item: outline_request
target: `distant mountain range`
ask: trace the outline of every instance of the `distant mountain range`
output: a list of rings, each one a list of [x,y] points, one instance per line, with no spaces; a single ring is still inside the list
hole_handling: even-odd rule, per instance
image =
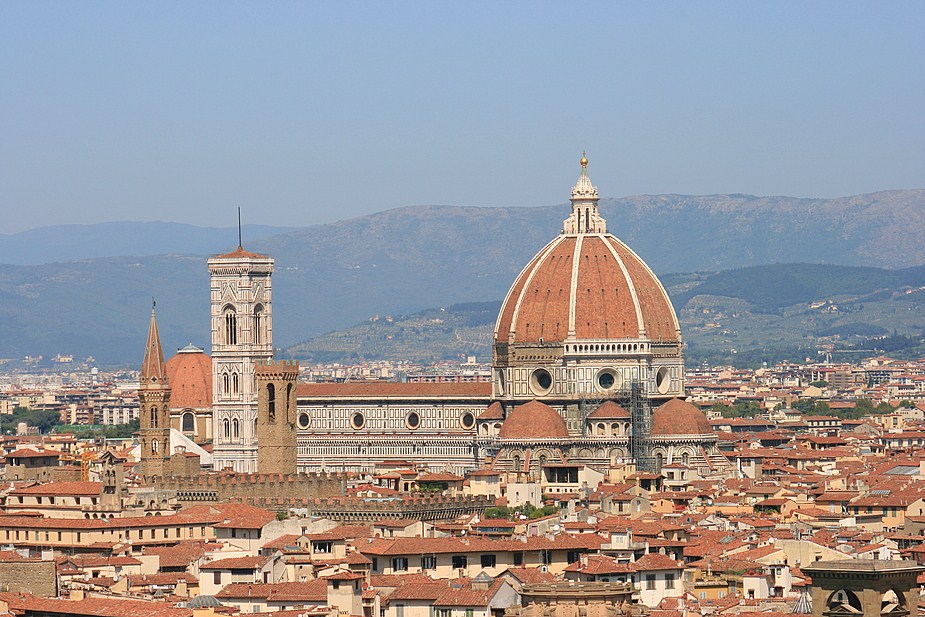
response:
[[[152,222],[111,222],[91,225],[63,225],[42,227],[14,234],[0,234],[0,264],[33,265],[108,257],[133,256],[151,256],[167,254],[207,254],[217,252],[237,241],[237,228],[202,227],[176,223]],[[249,242],[289,231],[296,228],[259,225],[243,225],[243,237]]]
[[[680,317],[688,362],[750,366],[783,360],[799,361],[825,350],[844,359],[890,352],[901,357],[925,357],[925,324],[920,320],[925,307],[925,266],[896,270],[859,267],[808,264],[779,264],[708,273],[666,275],[663,279]],[[460,304],[403,315],[376,316],[352,327],[313,338],[284,350],[284,356],[317,362],[349,362],[401,358],[420,363],[477,356],[482,362],[490,360],[493,327],[501,302]]]
[[[373,315],[409,315],[428,308],[499,300],[529,258],[557,234],[569,210],[567,205],[529,208],[495,208],[432,206],[401,208],[331,224],[299,228],[245,227],[245,247],[274,256],[274,338],[281,348],[366,321]],[[190,343],[209,348],[207,254],[230,249],[238,243],[235,229],[194,228],[165,223],[121,223],[50,228],[0,237],[0,254],[13,265],[0,265],[0,357],[64,353],[81,357],[93,355],[103,364],[140,362],[152,295],[157,298],[161,332],[168,350]],[[925,190],[900,190],[828,200],[728,195],[693,197],[676,195],[642,196],[601,200],[601,210],[611,232],[625,241],[658,273],[716,271],[795,261],[898,269],[925,263]],[[688,294],[692,279],[683,279],[673,294]],[[772,294],[759,302],[759,311],[771,308],[776,301]],[[34,265],[45,254],[47,263]]]

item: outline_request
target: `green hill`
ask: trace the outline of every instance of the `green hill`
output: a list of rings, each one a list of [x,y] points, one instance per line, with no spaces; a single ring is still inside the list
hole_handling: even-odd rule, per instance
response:
[[[732,364],[742,366],[759,366],[762,362],[795,361],[818,357],[820,350],[847,360],[886,352],[899,357],[925,357],[925,326],[920,319],[925,306],[925,267],[892,270],[862,267],[795,264],[781,264],[710,273],[675,274],[662,277],[681,319],[688,363]],[[289,356],[310,361],[350,361],[388,359],[405,359],[421,363],[476,355],[482,361],[490,361],[492,329],[501,302],[454,305],[410,314],[375,318],[361,324],[304,341],[284,351]]]

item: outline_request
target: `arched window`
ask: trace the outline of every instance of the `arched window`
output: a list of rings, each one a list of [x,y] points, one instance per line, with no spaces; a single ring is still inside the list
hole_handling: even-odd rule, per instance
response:
[[[156,407],[152,407],[150,411],[150,428],[158,428],[158,411]]]
[[[224,309],[224,335],[225,343],[229,345],[237,345],[237,323],[236,314],[234,308],[229,306]]]
[[[227,419],[223,419],[223,434],[225,441],[229,441],[231,437],[230,426],[230,421]]]
[[[235,372],[231,374],[232,390],[232,395],[239,395],[239,375]]]
[[[682,455],[682,463],[684,466],[688,466],[689,462],[690,456],[688,452],[684,452]]]
[[[517,472],[521,471],[521,457],[518,455],[514,455],[513,458],[513,469],[516,473]]]
[[[254,343],[255,344],[259,345],[264,343],[265,339],[264,331],[265,329],[265,319],[263,306],[258,304],[254,310],[253,325],[254,335],[253,333]]]
[[[232,438],[236,440],[240,438],[239,422],[237,418],[232,421]]]
[[[227,372],[222,374],[222,393],[226,395],[230,394],[230,377]]]
[[[151,450],[153,454],[157,454],[159,450],[159,444],[157,439],[153,439],[151,443]]]
[[[292,398],[292,391],[293,385],[290,383],[288,383],[286,389],[285,409],[288,418],[290,414],[290,402]]]
[[[188,433],[195,432],[195,420],[193,412],[185,412],[182,417],[182,431]]]
[[[275,422],[275,415],[276,411],[275,406],[276,405],[275,398],[275,385],[271,383],[267,385],[268,409],[268,422]]]

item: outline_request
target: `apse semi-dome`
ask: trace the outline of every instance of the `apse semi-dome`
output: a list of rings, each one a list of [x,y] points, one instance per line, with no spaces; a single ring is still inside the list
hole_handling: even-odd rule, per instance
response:
[[[554,439],[569,438],[569,433],[565,424],[560,414],[544,403],[537,401],[531,401],[515,408],[504,421],[501,427],[499,435],[500,439]]]
[[[703,435],[710,434],[714,432],[708,420],[703,412],[691,403],[675,398],[659,406],[654,412],[651,419],[651,432],[652,436]]]
[[[190,344],[186,347],[180,349],[176,355],[166,362],[166,370],[168,378],[168,383],[171,389],[170,404],[172,408],[210,408],[212,403],[212,359],[203,350]]]
[[[514,281],[502,305],[494,332],[494,396],[501,399],[544,398],[590,399],[605,398],[637,385],[646,395],[666,399],[683,395],[683,363],[680,325],[669,296],[656,275],[634,251],[607,230],[606,222],[598,211],[598,193],[587,173],[587,158],[581,158],[581,174],[571,194],[571,214],[564,222],[562,232],[536,254]]]

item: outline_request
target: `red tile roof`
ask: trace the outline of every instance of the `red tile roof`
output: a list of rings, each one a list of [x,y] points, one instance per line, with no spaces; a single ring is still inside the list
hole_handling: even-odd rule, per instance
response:
[[[102,483],[98,482],[49,482],[15,490],[10,492],[11,495],[32,495],[75,496],[97,496],[101,494],[102,490]]]
[[[559,413],[544,403],[534,400],[515,408],[503,423],[498,436],[503,439],[567,438],[569,434],[565,423]]]
[[[638,339],[643,330],[654,340],[678,340],[679,330],[677,319],[667,294],[661,284],[646,264],[622,242],[611,235],[587,236],[580,243],[575,236],[563,234],[557,237],[530,262],[515,281],[499,313],[495,336],[497,341],[534,343],[539,341],[560,342],[568,337],[570,324],[574,324],[576,338],[594,340],[623,338]]]
[[[228,585],[214,596],[218,599],[241,599],[254,598],[263,599],[269,602],[300,602],[323,603],[327,602],[327,582],[321,578],[308,582],[266,583],[233,583]]]
[[[674,398],[663,404],[654,411],[651,421],[651,434],[655,436],[676,435],[692,435],[713,434],[713,429],[703,412],[695,406],[678,398]]]
[[[9,459],[16,458],[36,458],[51,457],[58,458],[61,453],[53,450],[40,450],[38,451],[27,448],[20,448],[5,456]]]
[[[630,419],[630,415],[628,411],[618,404],[613,401],[606,401],[598,407],[587,417],[590,419]]]
[[[94,597],[81,600],[67,600],[36,597],[28,594],[10,593],[0,593],[0,601],[6,602],[14,613],[28,612],[33,613],[47,613],[85,617],[191,617],[193,613],[191,609],[178,609],[161,602],[121,599],[98,598]]]
[[[245,556],[241,557],[227,558],[215,560],[200,566],[200,570],[246,569],[250,570],[262,568],[268,561],[270,557],[262,556]]]
[[[439,383],[395,382],[372,381],[372,382],[324,383],[300,383],[297,387],[298,397],[331,398],[360,398],[364,397],[381,398],[434,398],[445,397],[488,398],[491,394],[491,382],[443,382]]]
[[[166,362],[166,370],[171,391],[169,404],[171,408],[178,409],[193,408],[191,409],[211,408],[212,400],[212,362],[211,357],[204,353],[179,352]]]

